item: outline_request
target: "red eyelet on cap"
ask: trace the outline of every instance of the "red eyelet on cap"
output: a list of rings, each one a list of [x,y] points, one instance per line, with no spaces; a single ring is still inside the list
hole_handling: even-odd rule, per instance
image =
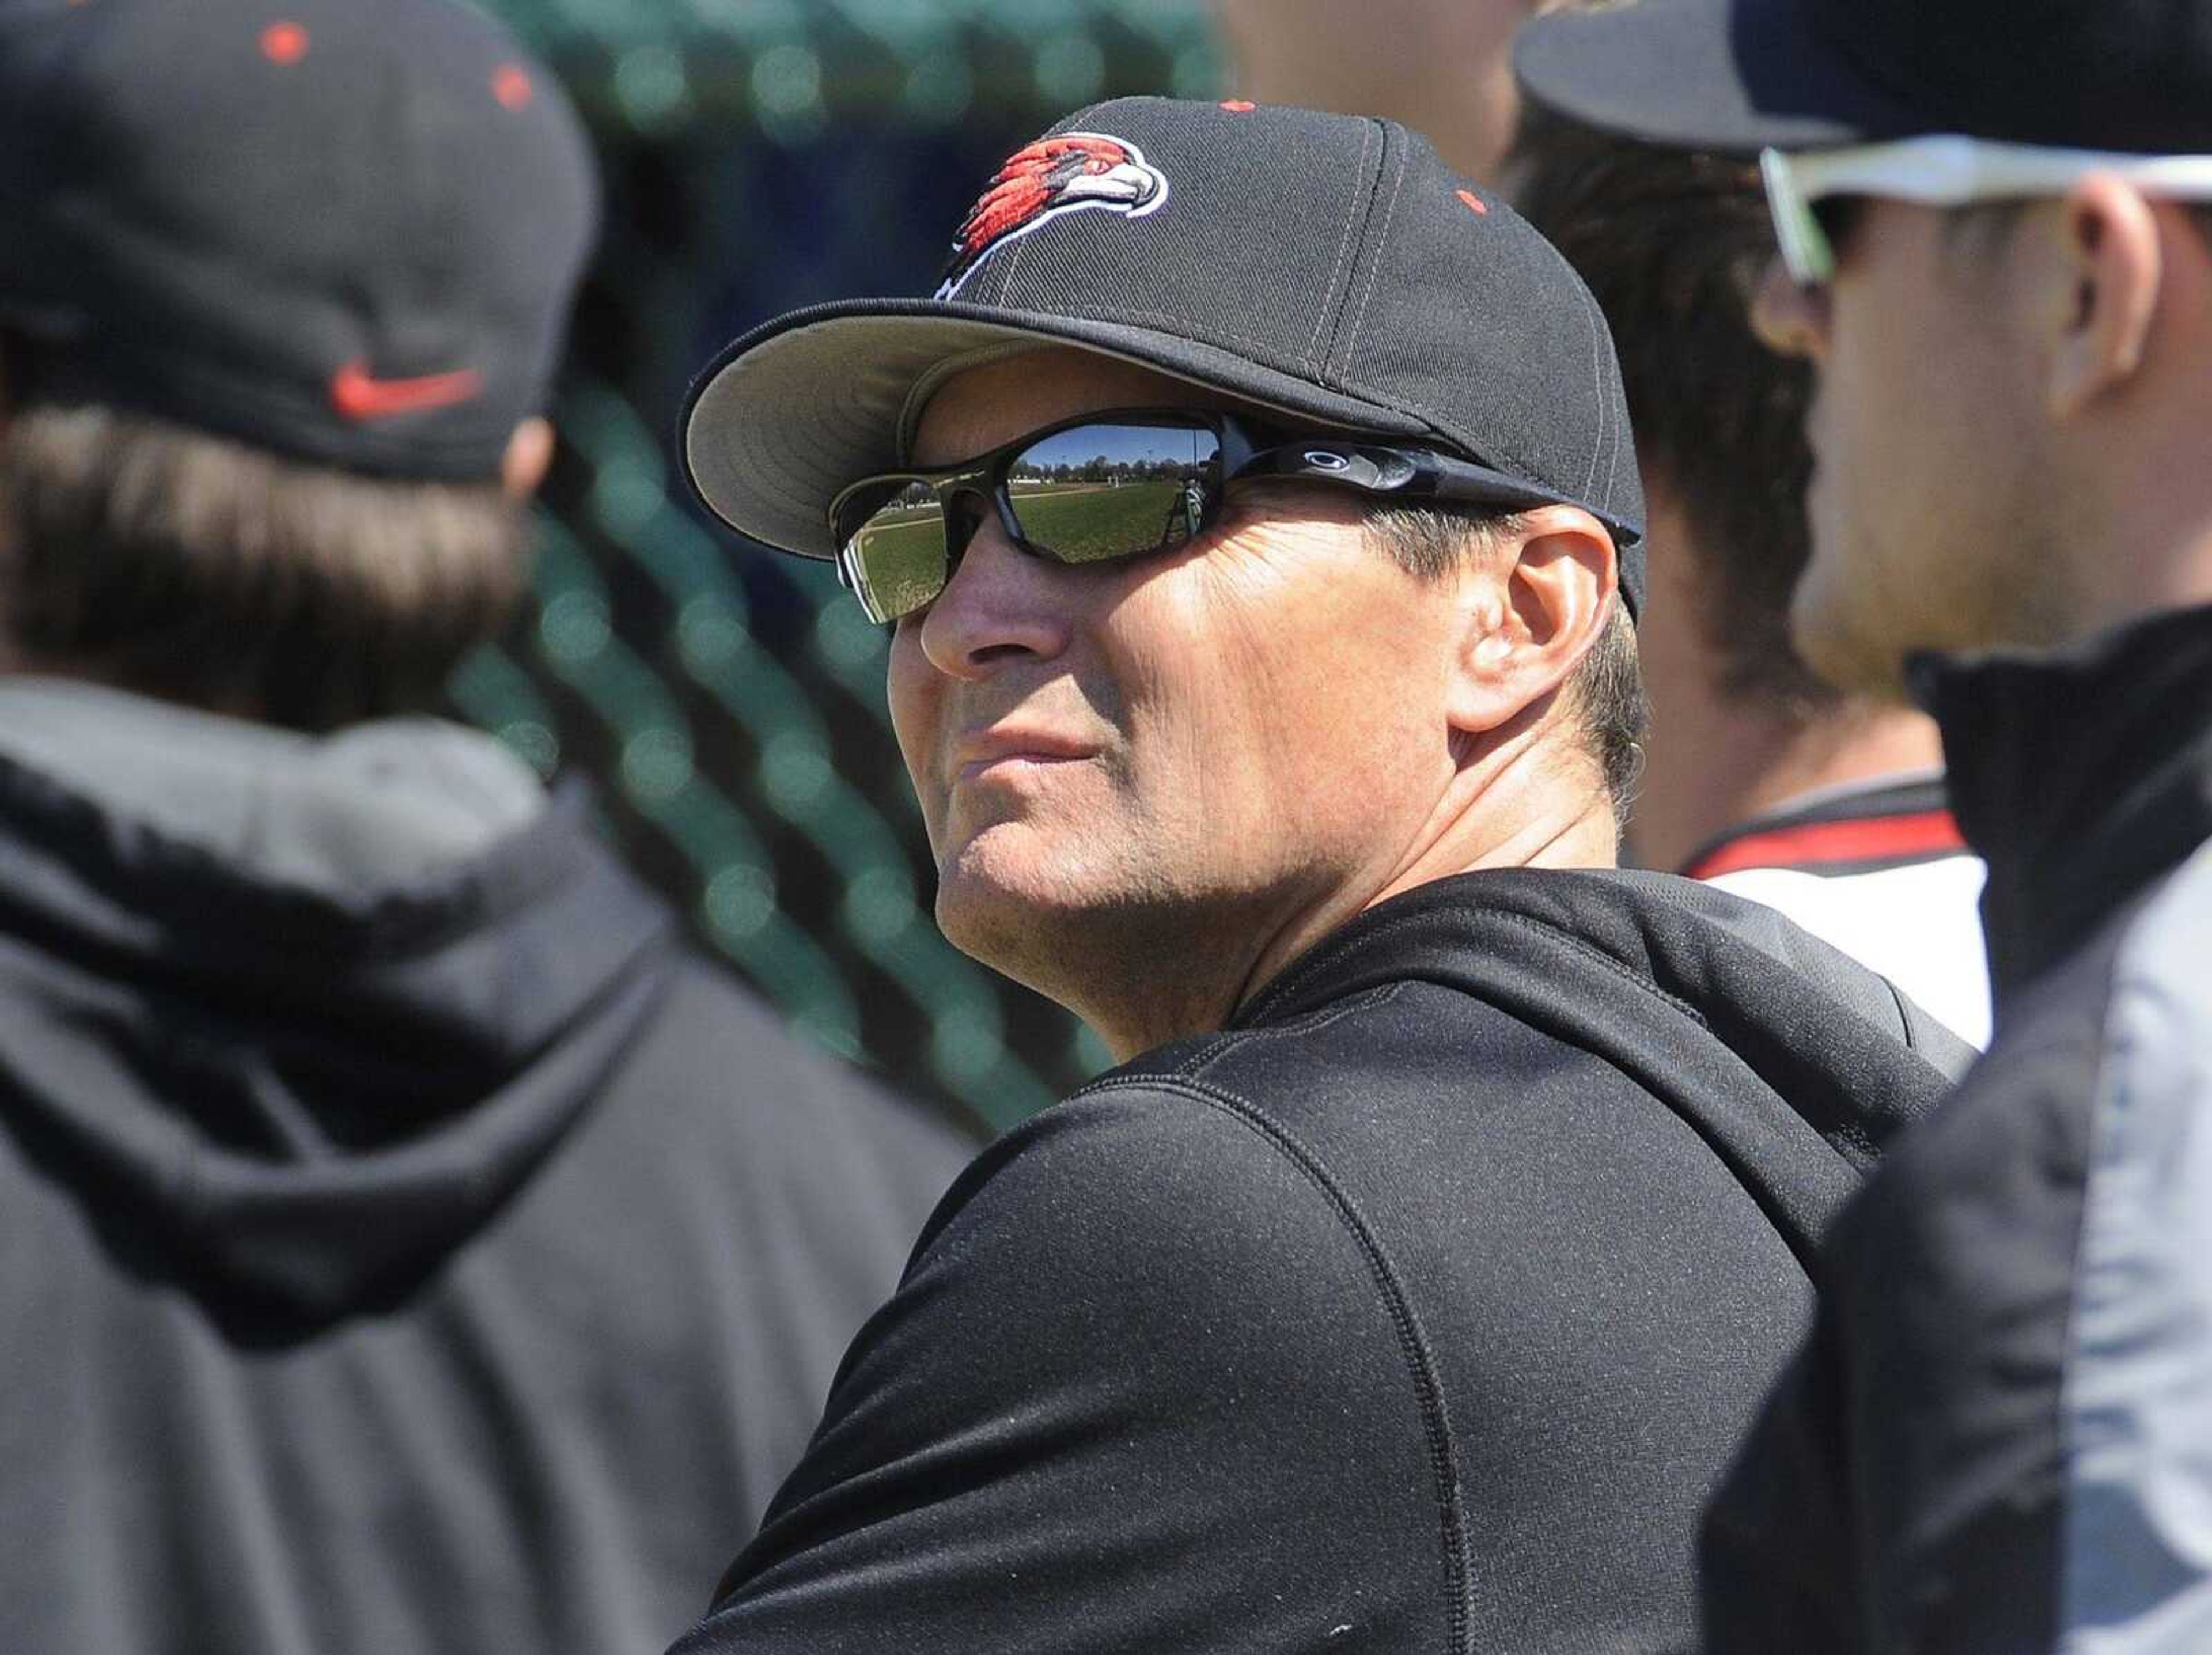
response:
[[[1478,215],[1486,216],[1490,210],[1487,204],[1472,192],[1463,189],[1455,192],[1459,200]]]
[[[519,111],[529,103],[534,89],[528,72],[516,63],[501,64],[495,71],[490,82],[492,93],[498,102],[511,111]]]
[[[295,21],[280,21],[269,25],[259,36],[260,51],[270,62],[284,65],[296,64],[307,55],[310,42],[307,31]]]
[[[1227,112],[1238,113],[1249,113],[1256,108],[1256,105],[1250,100],[1240,99],[1230,99],[1219,101],[1218,107]]]

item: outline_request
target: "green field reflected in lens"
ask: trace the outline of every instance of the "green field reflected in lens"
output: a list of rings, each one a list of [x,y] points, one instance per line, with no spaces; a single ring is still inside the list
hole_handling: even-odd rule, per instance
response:
[[[954,514],[964,526],[949,526],[940,495],[962,497],[984,510],[987,490],[1013,519],[1021,547],[1066,565],[1104,563],[1170,551],[1190,543],[1212,522],[1223,488],[1222,439],[1209,419],[1165,413],[1154,417],[1076,423],[955,466],[863,479],[834,501],[830,513],[842,576],[873,618],[886,622],[917,611],[936,600],[951,576],[953,535],[964,545],[976,515],[964,508]]]
[[[881,508],[854,534],[847,547],[848,561],[865,584],[867,600],[879,618],[889,621],[927,605],[940,593],[949,575],[945,518],[933,498],[919,505],[902,500]]]
[[[1121,559],[1172,549],[1192,540],[1206,520],[1219,488],[1219,440],[1210,429],[1170,425],[1095,424],[1057,432],[1023,452],[1012,466],[1006,486],[1026,545],[1062,563],[1079,564]]]
[[[1016,511],[1027,540],[1060,561],[1072,564],[1107,561],[1182,544],[1190,538],[1184,487],[1174,482],[1135,482],[1119,486],[1080,484],[1051,486],[1015,496]]]

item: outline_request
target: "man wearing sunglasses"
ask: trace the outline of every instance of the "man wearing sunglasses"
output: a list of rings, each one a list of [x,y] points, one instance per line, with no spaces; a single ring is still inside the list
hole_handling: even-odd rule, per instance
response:
[[[1653,0],[1620,12],[1544,21],[1522,36],[1517,64],[1532,94],[1586,121],[1650,142],[1763,154],[1780,253],[1754,307],[1769,341],[1814,363],[1813,555],[1793,609],[1805,653],[1840,684],[1921,701],[1942,724],[1957,816],[1990,869],[1983,905],[1997,1006],[1990,1054],[1837,1227],[1820,1322],[1714,1509],[1705,1586],[1709,1644],[1720,1650],[2205,1650],[2212,1632],[2212,980],[2203,946],[2212,910],[2212,472],[2202,457],[2212,395],[2212,5],[2127,0],[2024,8],[1959,0],[1941,9],[1810,0]]]
[[[1587,292],[1534,232],[1397,125],[1285,109],[1129,99],[1085,110],[1008,161],[962,230],[938,297],[828,305],[775,320],[731,346],[695,386],[683,427],[687,471],[710,508],[757,539],[826,560],[890,634],[889,699],[939,865],[938,917],[956,943],[1084,1016],[1121,1066],[987,1151],[933,1218],[900,1290],[851,1350],[811,1451],[683,1650],[1383,1650],[1680,1646],[1691,1633],[1695,1512],[1811,1309],[1804,1259],[1889,1127],[1913,1114],[1964,1050],[1881,982],[1750,904],[1612,865],[1637,725],[1638,483],[1609,339]]]

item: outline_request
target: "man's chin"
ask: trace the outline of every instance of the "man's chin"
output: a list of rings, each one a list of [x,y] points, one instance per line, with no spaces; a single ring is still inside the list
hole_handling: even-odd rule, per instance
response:
[[[1903,677],[1904,648],[1869,636],[1863,619],[1857,622],[1838,605],[1823,602],[1818,591],[1802,585],[1790,610],[1791,642],[1801,658],[1817,677],[1845,693],[1883,702],[1904,703],[1907,699]]]
[[[1030,824],[1001,824],[976,835],[940,861],[935,911],[941,932],[955,947],[1011,979],[1074,1010],[1096,989],[1097,978],[1134,969],[1158,970],[1161,961],[1133,958],[1155,950],[1164,921],[1181,930],[1188,917],[1176,894],[1165,895],[1125,856],[1114,856],[1095,832],[1087,836],[1039,831]]]
[[[940,865],[935,912],[940,929],[955,947],[1009,976],[1036,987],[1024,961],[1041,950],[1050,950],[1054,936],[1064,939],[1070,918],[1085,905],[1082,879],[1077,870],[1054,866],[1028,851],[1036,849],[993,843],[1012,836],[994,831],[971,841]]]

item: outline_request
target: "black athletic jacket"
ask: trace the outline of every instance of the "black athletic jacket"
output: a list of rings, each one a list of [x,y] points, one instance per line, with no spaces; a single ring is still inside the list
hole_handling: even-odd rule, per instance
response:
[[[1996,1038],[1956,1095],[1909,1138],[1836,1227],[1820,1322],[1717,1500],[1705,1543],[1707,1638],[1717,1652],[1926,1651],[1928,1655],[2025,1655],[2100,1633],[2112,1650],[2212,1650],[2212,608],[2161,616],[2052,655],[2000,654],[1921,666],[1917,686],[1943,728],[1954,808],[1990,872],[1983,905],[1996,989]]]
[[[923,1219],[968,1154],[963,1140],[788,1040],[757,1001],[680,946],[669,915],[598,845],[574,793],[484,853],[413,881],[345,892],[253,873],[11,762],[0,761],[0,1650],[9,1655],[459,1655],[520,1651],[635,1655],[679,1633],[801,1450],[845,1343],[893,1284]],[[268,846],[270,835],[342,839],[361,813],[331,812],[319,835],[240,791],[238,832],[295,864],[343,859],[334,843]],[[222,726],[118,701],[98,727],[178,724],[179,788],[204,780],[191,743]]]
[[[1223,1032],[1157,1050],[1006,1136],[965,1174],[933,1220],[899,1293],[855,1342],[808,1454],[683,1652],[1517,1652],[1679,1648],[1692,1633],[1695,1516],[1760,1396],[1803,1332],[1816,1239],[1892,1129],[1933,1099],[1966,1049],[1883,983],[1765,910],[1668,875],[1514,870],[1452,878],[1389,901],[1350,923],[1262,990]]]

